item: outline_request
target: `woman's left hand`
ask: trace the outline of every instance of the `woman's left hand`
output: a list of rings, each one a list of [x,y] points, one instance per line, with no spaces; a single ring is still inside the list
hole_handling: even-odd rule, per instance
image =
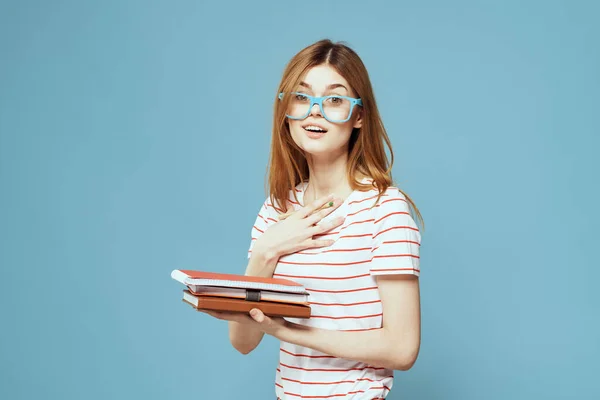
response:
[[[226,312],[210,310],[199,310],[214,317],[221,320],[232,321],[253,326],[265,333],[276,337],[278,332],[285,328],[287,322],[283,318],[266,316],[261,310],[254,308],[249,313],[233,312]]]

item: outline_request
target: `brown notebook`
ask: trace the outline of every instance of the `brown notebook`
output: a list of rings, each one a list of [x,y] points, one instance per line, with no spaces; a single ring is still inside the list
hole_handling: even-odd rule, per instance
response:
[[[311,314],[311,309],[309,305],[295,304],[290,304],[278,302],[264,301],[251,301],[244,299],[220,297],[214,296],[194,295],[188,290],[183,290],[183,301],[200,310],[212,310],[219,311],[242,312],[246,313],[255,308],[260,309],[265,315],[276,317],[305,318],[310,318]]]

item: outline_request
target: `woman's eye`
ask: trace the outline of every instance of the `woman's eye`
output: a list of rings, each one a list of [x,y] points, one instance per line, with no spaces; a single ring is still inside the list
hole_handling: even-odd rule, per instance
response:
[[[340,97],[331,97],[328,99],[331,103],[336,104],[337,104],[341,103],[343,99]]]
[[[305,101],[307,98],[307,96],[299,94],[296,94],[295,96],[295,100],[300,101]]]

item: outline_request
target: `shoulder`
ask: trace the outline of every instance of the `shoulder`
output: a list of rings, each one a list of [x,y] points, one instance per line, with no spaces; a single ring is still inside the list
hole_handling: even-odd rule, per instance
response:
[[[414,240],[420,243],[420,231],[412,215],[409,200],[405,194],[397,187],[389,187],[385,192],[385,196],[382,196],[377,205],[373,207],[371,216],[375,230],[375,237],[382,233],[389,232],[392,236],[397,235],[411,237],[417,237]]]
[[[376,232],[381,231],[396,226],[413,226],[409,207],[406,196],[397,186],[391,186],[381,193],[375,188],[370,190],[357,193],[348,206],[348,216],[353,216],[353,221],[371,222],[370,227]]]
[[[402,206],[402,204],[407,204],[407,199],[403,192],[399,188],[395,186],[391,186],[386,189],[377,205],[381,207],[387,204],[392,204],[396,207],[398,206]]]
[[[383,196],[377,205],[381,213],[391,209],[394,210],[408,210],[408,203],[407,198],[403,192],[399,188],[395,186],[391,186],[386,189],[384,198]]]
[[[394,186],[390,186],[385,191],[381,192],[375,188],[369,190],[357,192],[353,199],[349,203],[350,208],[367,208],[374,213],[378,213],[384,210],[392,208],[405,208],[407,203],[406,197],[398,187]]]

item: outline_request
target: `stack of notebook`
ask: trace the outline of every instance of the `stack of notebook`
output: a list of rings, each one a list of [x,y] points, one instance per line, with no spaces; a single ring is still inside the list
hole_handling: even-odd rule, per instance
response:
[[[310,318],[311,312],[308,299],[309,294],[302,285],[289,280],[276,278],[265,278],[241,275],[190,270],[181,270],[177,269],[172,271],[171,277],[185,286],[182,300],[198,310],[209,310],[239,312],[248,312],[254,308],[260,309],[265,315],[277,317]]]

